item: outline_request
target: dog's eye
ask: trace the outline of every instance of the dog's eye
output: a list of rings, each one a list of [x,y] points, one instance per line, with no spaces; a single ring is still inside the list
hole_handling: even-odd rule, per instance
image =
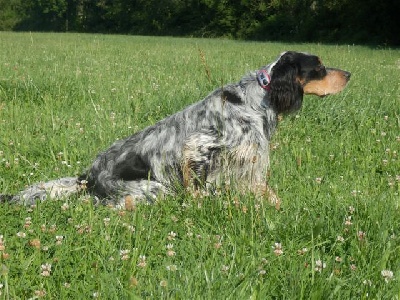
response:
[[[324,65],[321,65],[316,68],[316,72],[320,75],[325,75],[326,73],[326,69]]]

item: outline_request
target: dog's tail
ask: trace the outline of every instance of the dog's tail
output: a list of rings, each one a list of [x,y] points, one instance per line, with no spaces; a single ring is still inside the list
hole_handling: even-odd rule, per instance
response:
[[[36,201],[43,201],[49,199],[55,199],[72,195],[78,193],[82,188],[82,184],[77,177],[66,177],[42,183],[35,184],[22,191],[15,195],[10,195],[0,194],[0,203],[8,202],[13,203],[24,205],[31,205],[36,203]]]

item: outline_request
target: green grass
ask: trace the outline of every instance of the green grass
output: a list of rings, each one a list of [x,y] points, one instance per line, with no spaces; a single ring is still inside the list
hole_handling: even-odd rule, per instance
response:
[[[45,292],[44,299],[137,299],[141,298],[214,299],[400,299],[400,96],[400,51],[343,45],[256,43],[223,40],[65,34],[10,33],[0,32],[0,193],[12,193],[31,183],[77,174],[90,164],[96,154],[117,139],[124,137],[206,96],[209,92],[225,83],[238,81],[242,75],[271,61],[282,51],[290,49],[318,54],[328,66],[338,67],[352,72],[352,79],[344,93],[324,98],[306,97],[302,111],[284,118],[273,140],[276,150],[272,151],[271,184],[284,202],[280,211],[250,196],[244,197],[234,193],[194,200],[190,195],[179,195],[149,206],[141,205],[133,212],[118,212],[105,207],[93,207],[91,202],[73,198],[42,203],[30,208],[0,204],[0,299],[27,299]],[[51,264],[50,276],[42,276],[44,263]],[[391,270],[394,277],[386,282],[382,270]],[[277,256],[275,243],[281,243],[283,254]],[[120,250],[129,250],[126,258]],[[317,268],[320,260],[326,268]]]

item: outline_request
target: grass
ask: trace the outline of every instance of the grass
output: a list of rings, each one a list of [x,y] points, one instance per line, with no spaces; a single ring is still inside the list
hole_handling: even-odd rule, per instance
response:
[[[223,40],[69,34],[7,33],[0,32],[0,192],[12,193],[31,183],[76,174],[89,165],[96,154],[117,139],[124,137],[206,96],[209,92],[225,83],[238,81],[242,75],[271,61],[282,51],[288,49],[315,53],[322,57],[326,65],[343,68],[353,73],[347,89],[341,94],[324,98],[306,97],[302,111],[284,118],[273,140],[271,183],[283,201],[280,212],[250,196],[244,197],[232,193],[195,200],[188,195],[179,195],[149,206],[141,205],[133,212],[116,211],[74,198],[46,202],[30,208],[0,204],[0,299],[25,299],[37,297],[45,299],[138,299],[142,298],[213,299],[400,299],[400,94],[399,89],[400,51],[342,45],[257,43]]]

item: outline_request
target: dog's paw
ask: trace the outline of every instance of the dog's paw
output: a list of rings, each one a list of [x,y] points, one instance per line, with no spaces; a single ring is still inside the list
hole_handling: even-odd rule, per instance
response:
[[[277,210],[280,210],[281,202],[281,200],[277,195],[273,189],[268,186],[267,186],[266,190],[266,194],[265,192],[267,198],[272,205],[274,205]]]

